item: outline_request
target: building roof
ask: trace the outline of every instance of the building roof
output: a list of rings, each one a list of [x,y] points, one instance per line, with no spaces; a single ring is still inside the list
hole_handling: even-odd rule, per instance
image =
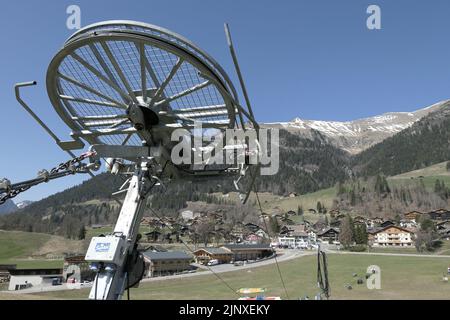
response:
[[[208,247],[204,248],[198,248],[194,253],[201,250],[205,251],[213,255],[216,254],[230,254],[232,253],[228,250],[224,248],[211,247]]]
[[[44,275],[42,276],[49,275],[54,275],[52,276],[61,275],[63,271],[63,269],[61,268],[38,268],[30,269],[32,268],[27,268],[25,269],[11,269],[7,270],[9,271],[11,275]]]
[[[331,231],[337,233],[339,233],[339,230],[336,228],[331,227],[327,228],[316,234],[319,236],[323,235]]]
[[[154,260],[152,261],[159,260],[191,260],[192,256],[189,255],[183,251],[175,251],[159,252],[147,251],[143,253],[144,257],[148,258],[150,260]]]
[[[222,247],[229,249],[230,250],[237,250],[241,249],[248,250],[246,249],[261,250],[265,250],[272,249],[270,245],[268,244],[227,244]]]
[[[386,230],[390,228],[394,228],[404,231],[408,233],[413,233],[412,231],[402,227],[394,225],[390,225],[385,227],[380,228],[377,230],[375,230],[371,232],[370,233],[374,234],[379,233]]]

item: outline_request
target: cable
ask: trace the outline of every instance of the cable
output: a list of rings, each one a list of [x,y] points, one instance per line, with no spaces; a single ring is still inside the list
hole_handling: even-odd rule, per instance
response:
[[[276,251],[274,257],[276,265],[280,278],[281,282],[285,292],[286,296],[288,300],[290,299],[288,293],[283,277],[281,272],[277,258]],[[261,212],[261,216],[264,213],[260,202],[258,193],[256,189],[256,184],[254,190],[257,200]],[[266,219],[263,216],[263,219],[267,234],[269,234],[269,231],[267,225]]]
[[[237,292],[237,290],[232,287],[221,277],[215,272],[207,265],[206,266],[208,269],[210,271],[228,288],[237,296],[240,297],[240,296]],[[185,247],[193,254],[194,254],[194,252],[180,237],[180,240]],[[161,221],[162,221],[162,219],[156,212],[153,208],[149,207],[149,208],[156,217]],[[171,226],[167,225],[172,231],[173,229]]]
[[[97,274],[95,280],[95,299],[93,300],[97,300],[97,293],[98,283],[99,271],[98,269]]]

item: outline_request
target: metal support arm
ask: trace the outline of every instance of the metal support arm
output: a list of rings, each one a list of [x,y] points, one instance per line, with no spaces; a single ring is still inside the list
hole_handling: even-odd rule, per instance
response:
[[[93,237],[86,255],[86,261],[91,262],[91,269],[97,272],[95,280],[89,296],[90,299],[101,300],[120,300],[125,290],[131,285],[139,282],[141,276],[136,276],[137,273],[142,274],[140,270],[143,264],[143,260],[139,258],[137,247],[139,226],[145,205],[146,197],[153,185],[151,176],[149,170],[150,166],[150,162],[141,162],[137,167],[136,171],[131,179],[126,196],[113,232],[112,234],[104,237]]]

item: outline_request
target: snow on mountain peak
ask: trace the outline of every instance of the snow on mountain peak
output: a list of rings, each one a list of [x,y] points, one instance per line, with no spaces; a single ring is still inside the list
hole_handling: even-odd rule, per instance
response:
[[[280,127],[289,131],[304,134],[312,130],[318,131],[328,137],[337,146],[353,154],[358,153],[375,144],[409,127],[421,119],[428,114],[442,107],[442,105],[449,101],[443,101],[425,108],[410,112],[391,112],[371,117],[346,122],[334,121],[305,120],[298,117],[288,122],[265,124],[274,127]]]

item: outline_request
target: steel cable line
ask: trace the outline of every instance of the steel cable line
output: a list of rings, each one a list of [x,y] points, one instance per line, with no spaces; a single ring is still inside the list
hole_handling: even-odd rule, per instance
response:
[[[290,299],[289,296],[284,280],[281,272],[277,258],[276,251],[274,257],[278,273],[279,273],[280,279],[285,292],[286,296],[288,300]],[[264,213],[262,208],[257,190],[255,185],[254,191],[257,199],[258,205],[262,214]],[[263,219],[267,234],[269,234],[269,233],[266,220],[263,216]]]

